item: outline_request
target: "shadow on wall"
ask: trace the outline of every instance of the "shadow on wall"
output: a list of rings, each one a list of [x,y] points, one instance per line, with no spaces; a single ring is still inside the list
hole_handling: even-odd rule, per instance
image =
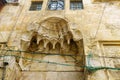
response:
[[[0,12],[6,3],[7,3],[6,0],[0,0]]]

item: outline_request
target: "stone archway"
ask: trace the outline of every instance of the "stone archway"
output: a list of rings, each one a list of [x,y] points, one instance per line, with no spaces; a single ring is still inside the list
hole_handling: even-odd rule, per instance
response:
[[[22,80],[84,80],[84,67],[83,69],[84,63],[84,55],[83,40],[81,36],[82,36],[79,30],[75,29],[76,28],[72,29],[71,28],[67,21],[61,18],[53,17],[46,19],[39,23],[40,22],[35,22],[30,25],[27,29],[27,33],[22,35],[22,49],[25,50],[35,52],[37,52],[37,55],[36,53],[30,54],[24,53],[24,57],[28,57],[34,59],[40,60],[41,62],[30,61],[26,60],[22,60],[22,64],[21,62],[22,68],[24,70],[28,72],[23,72],[24,77],[22,77]],[[33,75],[33,78],[31,74],[35,75],[35,78]],[[79,37],[76,37],[77,36]]]

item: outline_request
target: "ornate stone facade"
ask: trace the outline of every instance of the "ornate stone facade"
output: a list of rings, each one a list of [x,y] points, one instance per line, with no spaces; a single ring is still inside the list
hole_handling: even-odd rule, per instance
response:
[[[83,0],[83,9],[77,10],[70,10],[70,0],[64,0],[64,10],[48,10],[48,0],[18,0],[17,5],[13,3],[6,4],[2,9],[0,13],[0,76],[2,80],[119,80],[120,68],[120,34],[119,36],[120,30],[120,0]],[[41,10],[37,11],[30,11],[31,1],[42,1],[42,6]]]

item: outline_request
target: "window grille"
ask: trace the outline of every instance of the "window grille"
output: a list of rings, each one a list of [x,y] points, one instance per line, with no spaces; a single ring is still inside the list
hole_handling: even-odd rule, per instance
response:
[[[63,10],[64,8],[64,0],[49,0],[48,5],[48,9],[51,10]]]
[[[81,0],[79,1],[80,0],[75,1],[77,0],[71,0],[70,3],[70,9],[73,10],[78,10],[83,9],[83,4]]]
[[[44,2],[40,1],[34,1],[36,2],[32,2],[30,9],[30,10],[34,10],[32,11],[37,10],[41,10],[42,8],[42,3]]]
[[[18,3],[18,0],[6,0],[7,3]]]

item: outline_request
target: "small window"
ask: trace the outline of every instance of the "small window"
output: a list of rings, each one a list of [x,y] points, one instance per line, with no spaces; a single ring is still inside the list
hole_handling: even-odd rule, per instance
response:
[[[49,10],[63,10],[64,8],[64,0],[49,0],[48,7]]]
[[[83,5],[82,0],[70,0],[70,9],[73,10],[78,10],[83,9]]]
[[[41,10],[42,8],[42,3],[44,2],[40,1],[36,1],[32,2],[30,9],[32,11],[37,10]]]
[[[7,3],[18,3],[18,0],[6,0]]]

